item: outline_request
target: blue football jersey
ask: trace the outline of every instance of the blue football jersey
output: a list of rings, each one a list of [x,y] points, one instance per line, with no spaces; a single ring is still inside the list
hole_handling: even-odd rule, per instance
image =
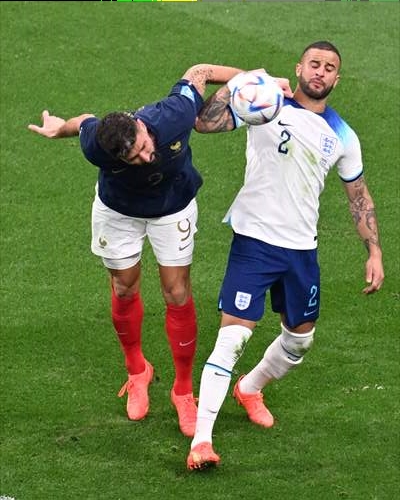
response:
[[[133,115],[143,121],[150,132],[154,135],[156,148],[161,160],[157,165],[145,166],[129,165],[121,160],[115,159],[100,147],[96,140],[96,131],[100,120],[94,116],[82,121],[80,131],[80,142],[83,153],[87,160],[99,168],[98,183],[98,193],[101,200],[108,207],[122,214],[135,217],[150,218],[165,216],[182,210],[195,196],[202,183],[202,178],[192,163],[192,154],[189,141],[196,117],[203,104],[203,99],[194,86],[186,80],[181,80],[176,83],[167,97],[157,102],[144,106]]]

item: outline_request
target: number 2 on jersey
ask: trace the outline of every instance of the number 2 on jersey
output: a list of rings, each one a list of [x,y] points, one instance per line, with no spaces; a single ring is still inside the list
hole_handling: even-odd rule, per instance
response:
[[[289,150],[286,144],[291,138],[291,137],[290,133],[286,130],[284,130],[281,132],[281,136],[283,140],[280,143],[278,147],[278,151],[283,154],[287,154]]]

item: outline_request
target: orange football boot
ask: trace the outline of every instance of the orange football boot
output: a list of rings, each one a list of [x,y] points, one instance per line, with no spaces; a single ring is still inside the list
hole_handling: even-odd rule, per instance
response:
[[[190,470],[203,470],[218,465],[220,461],[220,457],[213,451],[212,444],[208,442],[201,442],[191,449],[189,454],[187,458],[187,468]]]
[[[189,393],[184,395],[176,395],[173,388],[171,391],[171,400],[176,409],[178,415],[178,419],[179,425],[181,431],[185,436],[192,437],[194,436],[196,423],[197,413],[196,399],[194,398],[193,393]]]
[[[252,422],[267,428],[274,426],[274,418],[273,416],[263,402],[263,396],[262,392],[252,393],[242,393],[239,388],[240,381],[244,376],[243,374],[234,386],[233,395],[239,405],[243,406],[247,413],[248,417]]]
[[[123,385],[118,394],[120,398],[127,392],[127,405],[126,405],[128,417],[131,420],[141,420],[146,416],[149,410],[149,404],[148,387],[152,380],[154,371],[153,366],[145,359],[145,370],[141,373],[128,376],[128,381]]]

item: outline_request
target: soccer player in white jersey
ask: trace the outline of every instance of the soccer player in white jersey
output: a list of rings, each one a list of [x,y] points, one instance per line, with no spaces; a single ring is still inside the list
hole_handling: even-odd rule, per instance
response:
[[[341,58],[337,48],[327,41],[310,44],[304,51],[296,67],[297,85],[292,99],[287,97],[279,117],[269,124],[248,127],[246,170],[244,184],[237,195],[224,220],[232,226],[233,236],[226,272],[222,285],[219,300],[222,318],[215,346],[202,371],[196,428],[187,460],[187,468],[197,470],[218,464],[220,459],[211,446],[213,426],[229,388],[233,367],[241,355],[257,323],[263,316],[266,292],[270,291],[272,309],[281,316],[281,330],[253,369],[235,383],[233,394],[239,405],[243,406],[252,422],[267,428],[274,425],[274,417],[264,404],[262,389],[268,384],[281,378],[301,363],[306,352],[311,348],[320,307],[320,276],[317,258],[317,225],[319,214],[319,197],[324,187],[325,177],[332,168],[336,167],[345,189],[356,228],[368,251],[365,269],[366,287],[362,290],[366,295],[375,292],[383,285],[384,273],[374,204],[364,178],[360,145],[356,134],[336,112],[327,106],[327,97],[338,83]],[[207,100],[197,123],[197,130],[204,133],[235,129],[240,123],[229,108],[230,90],[242,75],[238,75]]]

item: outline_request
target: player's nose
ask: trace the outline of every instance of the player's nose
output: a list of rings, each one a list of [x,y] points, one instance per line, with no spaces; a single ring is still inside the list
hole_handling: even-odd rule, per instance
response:
[[[150,163],[152,158],[152,154],[154,154],[150,151],[141,151],[140,154],[140,158],[143,162],[148,163]]]

